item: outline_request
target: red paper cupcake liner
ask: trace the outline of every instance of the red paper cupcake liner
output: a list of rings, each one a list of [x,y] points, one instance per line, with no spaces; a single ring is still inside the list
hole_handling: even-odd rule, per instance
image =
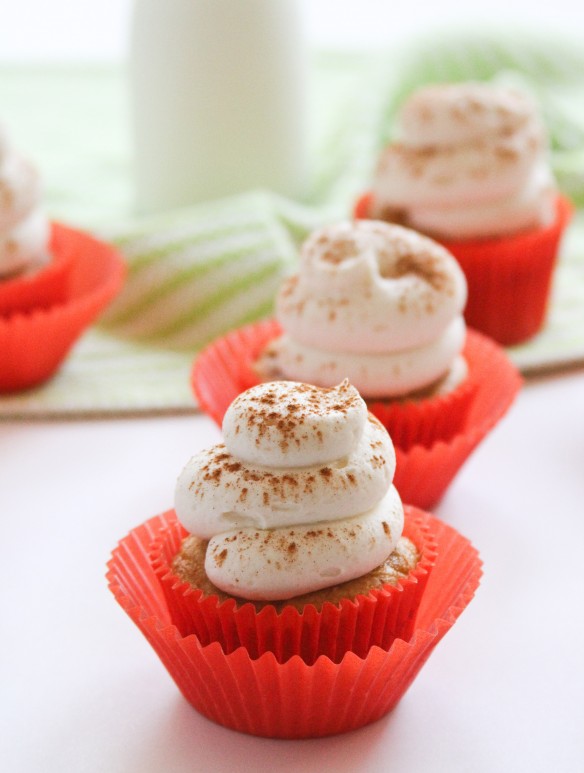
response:
[[[370,191],[366,191],[365,193],[361,194],[355,203],[353,210],[353,217],[356,219],[372,219],[370,214],[373,203],[373,193]]]
[[[573,207],[567,198],[559,195],[556,202],[556,218],[550,226],[500,238],[465,241],[438,241],[456,257],[467,279],[468,295],[465,316],[468,325],[488,335],[503,345],[514,345],[532,338],[542,327],[545,321],[552,280],[561,237],[572,215]],[[372,193],[365,193],[356,203],[354,213],[355,218],[368,219],[371,208]]]
[[[47,308],[36,308],[26,312],[16,312],[8,316],[0,316],[0,393],[24,389],[42,383],[55,373],[71,347],[86,327],[90,325],[121,288],[125,274],[125,265],[114,248],[83,233],[59,224],[53,224],[52,237],[52,253],[66,264],[71,264],[66,296],[63,302]]]
[[[410,436],[403,448],[395,441],[397,465],[394,483],[403,501],[430,510],[440,499],[453,478],[470,454],[509,408],[521,386],[521,377],[502,349],[488,338],[469,329],[463,353],[469,367],[469,383],[477,385],[458,433],[444,439],[426,429],[421,441]],[[192,368],[191,383],[199,404],[220,426],[225,412],[237,395],[260,382],[252,366],[268,343],[281,334],[281,328],[275,320],[267,320],[234,331],[213,343],[200,353]],[[421,401],[415,408],[412,403],[403,405],[404,419],[424,410]],[[385,418],[384,404],[372,402],[368,407],[383,422]],[[441,415],[439,423],[448,423],[448,417]],[[410,426],[414,429],[413,419]]]
[[[467,416],[478,389],[478,385],[473,377],[468,377],[450,393],[417,400],[410,400],[403,402],[376,400],[366,400],[369,410],[381,421],[388,431],[394,444],[403,451],[407,451],[415,445],[430,447],[438,440],[447,442],[464,429]]]
[[[152,567],[149,552],[161,529],[167,529],[175,516],[165,514],[151,519],[131,532],[116,548],[108,565],[109,587],[118,602],[146,637],[185,697],[196,709],[211,720],[241,732],[275,738],[303,738],[324,736],[349,731],[377,720],[393,708],[403,695],[435,647],[471,600],[478,586],[481,574],[481,563],[477,552],[467,540],[450,527],[426,513],[410,510],[410,514],[420,519],[436,542],[437,558],[420,604],[415,633],[409,640],[395,639],[389,648],[372,646],[363,658],[350,651],[337,663],[322,655],[310,666],[297,655],[280,664],[271,651],[254,659],[243,646],[227,654],[218,641],[204,646],[195,634],[182,636],[171,620],[162,588]]]
[[[565,197],[557,197],[555,221],[548,227],[501,239],[463,242],[443,242],[444,246],[456,257],[467,278],[468,298],[465,315],[468,324],[490,336],[503,345],[515,345],[532,337],[544,326],[553,273],[556,263],[560,239],[571,217],[573,207]]]
[[[216,595],[208,596],[179,579],[172,571],[171,565],[188,533],[171,514],[167,514],[168,526],[153,543],[151,553],[152,566],[161,583],[169,609],[171,619],[184,637],[194,632],[203,646],[218,641],[227,655],[243,645],[253,659],[271,651],[281,664],[297,654],[307,663],[312,665],[320,655],[325,655],[335,662],[339,662],[348,650],[363,658],[373,644],[388,649],[396,637],[407,639],[413,634],[418,607],[436,557],[436,545],[419,515],[409,514],[403,532],[418,548],[421,557],[415,569],[396,586],[388,585],[352,600],[343,600],[339,604],[325,603],[319,611],[309,603],[301,613],[290,605],[279,612],[270,604],[257,611],[252,603],[230,599],[220,603]]]
[[[74,256],[71,252],[59,250],[55,242],[55,237],[56,226],[52,224],[49,251],[51,258],[48,264],[37,271],[31,274],[0,281],[0,316],[7,316],[16,312],[25,313],[37,308],[47,308],[65,301],[67,296],[70,277],[74,262]]]

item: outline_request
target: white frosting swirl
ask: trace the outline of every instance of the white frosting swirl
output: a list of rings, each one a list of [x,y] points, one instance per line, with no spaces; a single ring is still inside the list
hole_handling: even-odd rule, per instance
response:
[[[526,95],[510,88],[478,83],[464,83],[425,87],[414,93],[403,107],[398,120],[399,141],[389,145],[381,156],[373,186],[372,216],[399,220],[417,229],[445,239],[466,239],[497,236],[547,224],[552,220],[556,191],[546,154],[545,134],[534,104]]]
[[[286,378],[329,386],[347,377],[365,397],[394,397],[429,386],[447,372],[464,345],[465,329],[462,313],[466,299],[466,282],[458,263],[446,250],[431,240],[405,228],[380,222],[363,220],[336,224],[315,232],[303,245],[299,274],[285,281],[277,298],[277,316],[286,334],[267,348],[258,363],[260,371],[280,373]]]
[[[9,277],[27,270],[39,268],[49,260],[47,245],[49,236],[49,223],[40,206],[41,192],[38,173],[31,164],[10,147],[4,136],[0,135],[0,278]]]
[[[395,548],[403,527],[403,506],[391,482],[395,471],[395,453],[387,431],[368,412],[356,389],[345,382],[334,388],[325,390],[305,384],[274,382],[259,385],[237,397],[224,419],[225,444],[219,444],[191,458],[176,483],[175,506],[177,517],[189,532],[209,541],[205,564],[208,577],[221,590],[247,599],[280,600],[324,588],[365,574],[381,564]]]
[[[447,365],[454,363],[464,344],[466,333],[466,327],[462,316],[456,316],[440,337],[426,345],[398,352],[380,353],[327,353],[298,343],[285,334],[271,343],[265,353],[265,357],[276,362],[287,378],[315,383],[340,382],[349,372],[352,380],[361,385],[369,398],[391,398],[406,395],[438,380],[445,372]],[[466,375],[465,365],[461,375]]]

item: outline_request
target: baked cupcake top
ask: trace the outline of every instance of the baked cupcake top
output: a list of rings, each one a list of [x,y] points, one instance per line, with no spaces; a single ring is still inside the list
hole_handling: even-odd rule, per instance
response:
[[[366,574],[384,562],[394,549],[403,530],[403,506],[392,481],[395,470],[395,451],[386,429],[370,414],[357,391],[346,381],[331,389],[321,389],[307,384],[276,382],[261,384],[240,395],[228,409],[223,424],[225,441],[194,456],[180,475],[176,486],[175,506],[178,519],[190,533],[208,541],[204,570],[212,583],[225,592],[249,600],[283,600],[341,583]]]
[[[0,280],[39,268],[48,262],[49,256],[47,245],[49,237],[49,223],[40,205],[41,195],[39,175],[35,168],[15,150],[11,146],[3,131],[0,128]]]
[[[464,345],[465,325],[462,313],[466,300],[466,281],[458,264],[447,250],[431,240],[403,227],[376,221],[362,220],[335,224],[316,231],[303,245],[298,274],[285,280],[277,298],[277,316],[285,334],[269,346],[260,361],[259,367],[281,373],[282,377],[329,386],[347,377],[365,397],[391,397],[404,395],[431,385],[446,374]]]
[[[513,88],[480,83],[459,83],[424,87],[413,94],[403,106],[397,121],[397,141],[389,145],[381,155],[373,184],[372,216],[403,223],[439,238],[456,240],[498,236],[548,224],[552,220],[556,190],[547,156],[546,136],[535,105],[527,95]]]

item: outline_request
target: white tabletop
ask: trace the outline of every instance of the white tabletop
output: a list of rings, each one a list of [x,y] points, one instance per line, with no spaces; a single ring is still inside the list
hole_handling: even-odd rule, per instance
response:
[[[152,773],[245,771],[434,772],[550,771],[568,773],[584,770],[584,624],[580,551],[584,543],[584,368],[529,382],[506,418],[486,439],[456,477],[436,513],[469,537],[481,552],[486,572],[475,599],[438,647],[396,710],[375,724],[346,735],[313,741],[282,742],[248,737],[209,723],[186,703],[144,639],[107,591],[104,568],[114,544],[137,524],[171,506],[175,478],[190,455],[219,437],[217,428],[203,415],[108,420],[0,423],[0,609],[3,617],[0,644],[0,758],[3,770],[14,772]],[[0,26],[0,58],[118,58],[123,52],[130,1],[20,0]],[[365,0],[359,4],[360,23],[355,23],[352,3],[329,2],[310,0],[312,35],[318,42],[342,44],[391,41],[427,20],[452,19],[460,3],[418,3],[396,10],[396,4]],[[530,15],[533,20],[572,26],[583,21],[581,4],[559,1]],[[490,2],[491,21],[506,14],[520,18],[533,3]]]
[[[3,623],[1,670],[2,757],[7,771],[74,771],[144,773],[159,771],[386,771],[390,768],[402,771],[578,771],[584,764],[584,701],[582,582],[580,550],[584,544],[584,408],[584,370],[529,382],[507,416],[464,466],[435,512],[473,541],[484,559],[485,575],[475,599],[438,647],[397,709],[374,725],[346,735],[317,741],[281,742],[250,738],[211,724],[187,704],[144,639],[107,590],[104,572],[111,549],[132,527],[172,505],[174,480],[189,456],[218,437],[218,431],[206,416],[0,424],[1,604]]]

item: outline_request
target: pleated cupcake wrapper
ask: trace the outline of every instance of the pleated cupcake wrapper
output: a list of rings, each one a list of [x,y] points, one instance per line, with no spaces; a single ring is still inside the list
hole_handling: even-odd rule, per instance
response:
[[[447,442],[464,429],[465,422],[479,386],[473,378],[467,378],[449,393],[416,400],[409,400],[402,403],[378,400],[367,400],[369,410],[381,421],[388,431],[395,445],[405,451],[416,445],[431,447],[438,439]]]
[[[514,345],[533,337],[542,327],[545,321],[553,274],[557,258],[560,239],[572,215],[572,206],[566,198],[559,197],[556,204],[556,217],[551,226],[505,238],[470,242],[443,242],[444,246],[456,257],[467,278],[468,294],[465,316],[468,324],[490,336],[503,345]]]
[[[404,694],[435,647],[471,600],[478,586],[481,574],[481,563],[477,552],[468,541],[452,528],[428,514],[411,509],[409,515],[421,520],[437,544],[437,557],[420,603],[415,632],[409,640],[395,639],[389,648],[372,646],[363,658],[350,651],[337,663],[322,655],[310,666],[297,655],[280,664],[271,651],[254,659],[243,646],[227,654],[218,641],[204,646],[195,634],[182,636],[170,617],[162,587],[154,571],[149,554],[153,541],[174,522],[174,514],[168,513],[151,519],[135,529],[118,544],[108,565],[109,586],[116,599],[146,637],[185,697],[198,711],[213,721],[239,731],[273,738],[303,738],[324,736],[349,731],[375,721],[392,709]]]
[[[422,519],[414,514],[407,516],[404,532],[419,547],[420,559],[415,569],[395,586],[387,585],[351,600],[345,599],[338,604],[324,603],[320,610],[308,603],[302,612],[288,605],[279,613],[273,605],[268,605],[257,611],[252,603],[232,599],[220,602],[216,595],[210,596],[182,581],[172,571],[171,565],[187,533],[179,523],[168,516],[169,525],[153,543],[151,553],[152,566],[162,585],[171,619],[183,636],[194,633],[204,646],[217,640],[227,654],[244,645],[252,659],[271,651],[281,664],[297,654],[310,665],[322,654],[338,663],[349,649],[363,658],[373,644],[387,649],[396,637],[407,639],[413,634],[417,610],[436,556],[436,545]]]
[[[393,437],[397,458],[397,465],[394,483],[403,501],[429,510],[439,501],[458,470],[479,443],[508,410],[521,386],[521,377],[502,349],[488,338],[469,329],[463,353],[469,366],[468,380],[473,394],[457,434],[440,438],[438,429],[448,424],[448,402],[444,406],[444,412],[435,414],[438,424],[436,434],[427,426],[419,439],[415,435],[415,417],[425,410],[423,402],[403,404],[402,426],[409,426],[413,434],[408,436],[405,448]],[[275,320],[267,320],[234,331],[207,347],[196,360],[191,375],[191,383],[200,407],[221,426],[225,411],[238,394],[260,382],[252,366],[268,343],[281,334],[281,328]],[[386,417],[384,404],[372,402],[368,407],[383,423]]]
[[[52,239],[52,253],[62,258],[65,263],[71,266],[67,283],[67,291],[64,301],[49,308],[36,308],[26,312],[17,312],[7,316],[0,316],[0,393],[24,389],[41,383],[53,375],[78,337],[94,320],[121,288],[125,274],[125,265],[113,248],[83,233],[59,224],[53,224]]]
[[[488,335],[503,345],[514,345],[532,338],[542,327],[545,321],[553,274],[557,258],[560,240],[574,209],[567,198],[558,195],[555,220],[550,226],[502,238],[465,241],[440,241],[455,256],[466,276],[468,287],[468,298],[465,310],[465,318],[468,325]],[[373,195],[366,193],[357,200],[354,212],[355,218],[368,219]]]
[[[6,280],[0,279],[0,316],[7,316],[16,312],[25,313],[37,308],[48,308],[66,300],[70,276],[73,266],[73,254],[66,251],[55,249],[55,226],[52,226],[51,238],[48,250],[51,258],[47,265],[30,274]]]

